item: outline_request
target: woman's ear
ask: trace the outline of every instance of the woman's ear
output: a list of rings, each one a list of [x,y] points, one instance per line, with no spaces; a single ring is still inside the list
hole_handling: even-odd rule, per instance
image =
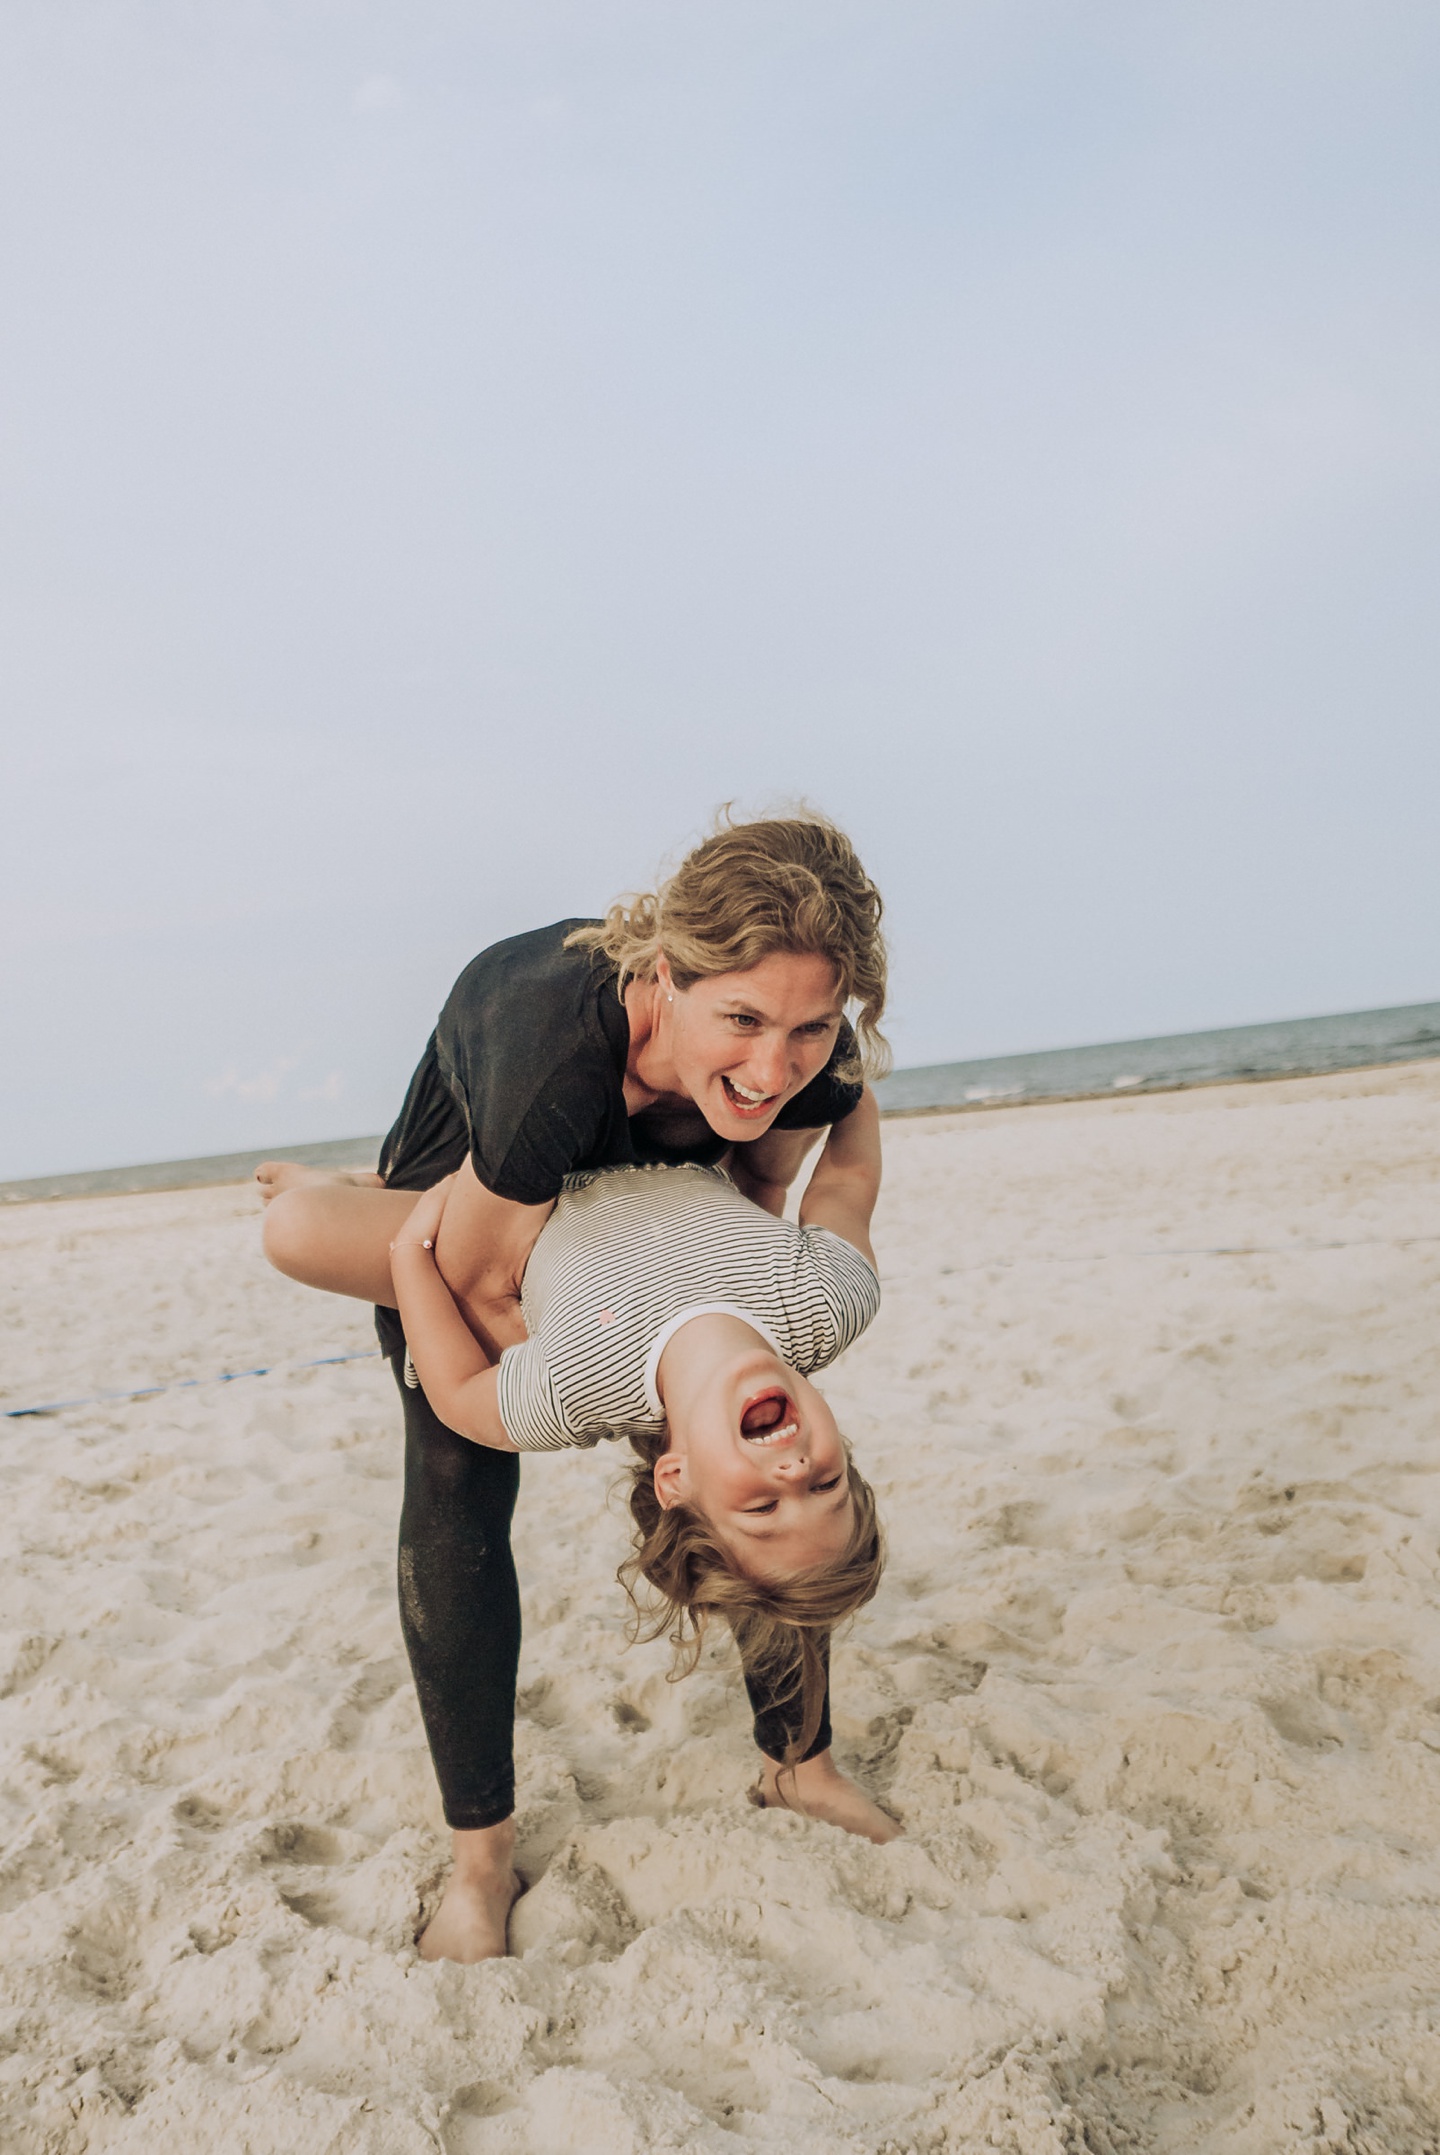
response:
[[[656,981],[661,993],[669,1000],[673,1000],[674,984],[668,957],[663,952],[657,955],[655,973]]]
[[[670,1449],[654,1462],[653,1479],[656,1496],[662,1510],[667,1511],[677,1507],[685,1498],[685,1474],[684,1461],[678,1453]]]

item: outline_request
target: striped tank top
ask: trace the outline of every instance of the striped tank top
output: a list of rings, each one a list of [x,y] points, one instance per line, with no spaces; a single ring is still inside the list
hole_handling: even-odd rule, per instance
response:
[[[866,1328],[878,1309],[881,1289],[873,1268],[853,1247],[827,1229],[777,1220],[743,1196],[723,1170],[692,1165],[622,1168],[570,1176],[528,1260],[521,1302],[530,1338],[503,1351],[498,1371],[498,1409],[506,1433],[522,1451],[594,1445],[599,1439],[663,1433],[666,1416],[655,1385],[660,1353],[686,1316],[722,1307],[755,1326],[787,1365],[807,1376],[829,1364]]]

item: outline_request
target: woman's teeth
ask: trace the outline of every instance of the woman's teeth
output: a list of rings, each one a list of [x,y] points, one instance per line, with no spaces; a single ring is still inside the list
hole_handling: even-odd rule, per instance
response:
[[[722,1076],[722,1083],[736,1105],[743,1109],[753,1109],[766,1103],[772,1096],[762,1092],[753,1092],[739,1085],[728,1077]]]

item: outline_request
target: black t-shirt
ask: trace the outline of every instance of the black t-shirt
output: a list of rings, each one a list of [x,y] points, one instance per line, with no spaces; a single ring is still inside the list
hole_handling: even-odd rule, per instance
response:
[[[470,1158],[480,1183],[497,1195],[522,1204],[541,1204],[559,1195],[566,1174],[615,1165],[688,1161],[714,1165],[725,1153],[729,1142],[710,1130],[678,1146],[647,1125],[647,1115],[627,1116],[623,1090],[630,1027],[611,962],[586,949],[565,949],[564,938],[584,921],[567,920],[493,945],[470,963],[454,986],[380,1155],[380,1171],[390,1187],[417,1190],[429,1187]],[[834,1075],[834,1066],[853,1054],[852,1030],[844,1022],[827,1066],[780,1111],[772,1128],[816,1129],[844,1119],[860,1101],[862,1086]],[[376,1312],[386,1353],[404,1344],[397,1314]]]

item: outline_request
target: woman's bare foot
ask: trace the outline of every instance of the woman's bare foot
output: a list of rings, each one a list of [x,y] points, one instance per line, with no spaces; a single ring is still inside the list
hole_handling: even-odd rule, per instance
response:
[[[467,1964],[507,1955],[508,1914],[522,1887],[513,1867],[514,1826],[511,1818],[494,1827],[453,1833],[454,1864],[439,1907],[417,1942],[422,1959],[449,1960]]]
[[[782,1808],[835,1825],[881,1845],[902,1836],[903,1828],[834,1765],[832,1754],[828,1750],[789,1769],[764,1756],[761,1777],[753,1798],[764,1808]]]
[[[319,1169],[291,1161],[264,1161],[255,1169],[255,1179],[260,1186],[263,1199],[267,1204],[284,1190],[310,1185],[335,1184],[382,1188],[386,1186],[378,1173],[357,1170],[351,1171]]]

